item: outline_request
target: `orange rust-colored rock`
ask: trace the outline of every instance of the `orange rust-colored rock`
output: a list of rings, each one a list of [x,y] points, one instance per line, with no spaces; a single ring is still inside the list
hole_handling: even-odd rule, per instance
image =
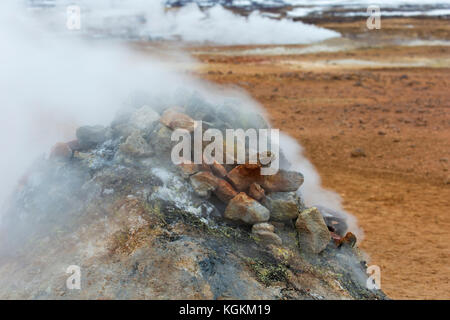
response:
[[[269,220],[270,216],[269,210],[263,206],[258,202],[243,192],[241,192],[232,199],[231,199],[226,208],[224,215],[225,218],[232,220],[239,220],[248,224],[253,224],[261,222],[265,222]]]
[[[347,232],[345,236],[338,242],[338,247],[345,245],[345,246],[354,247],[357,241],[357,240],[356,236],[352,233],[351,232]]]
[[[250,196],[256,200],[260,201],[261,200],[265,197],[265,192],[263,188],[257,183],[252,183],[249,188],[249,193],[248,191],[249,196]]]
[[[330,230],[330,234],[331,238],[337,247],[338,246],[339,246],[342,239],[342,237],[337,234],[338,233],[332,232]]]
[[[214,163],[210,165],[211,170],[212,168],[213,173],[219,177],[223,178],[227,175],[227,171],[224,166],[219,163],[216,161],[214,161]]]
[[[216,183],[217,181],[217,186],[215,190],[214,189],[214,193],[222,202],[227,203],[232,199],[238,194],[236,190],[231,186],[231,184],[224,180],[219,178],[217,178]]]
[[[301,185],[304,179],[301,173],[293,171],[288,171],[280,169],[276,174],[261,176],[261,169],[259,165],[249,164],[243,164],[245,165],[240,165],[231,170],[227,175],[228,179],[230,180],[238,191],[245,191],[254,183],[258,183],[265,191],[272,192],[285,192],[296,191]]]
[[[55,159],[70,159],[72,156],[72,149],[67,145],[69,144],[65,143],[59,142],[61,143],[56,143],[52,148],[50,154],[50,158]]]
[[[188,177],[200,171],[201,171],[199,165],[198,165],[191,162],[189,163],[183,163],[178,165],[178,166],[181,171],[183,175],[183,176]]]
[[[228,178],[233,184],[238,191],[244,191],[248,189],[252,183],[259,181],[261,178],[260,167],[255,167],[243,164],[245,165],[239,165],[230,171],[227,175]]]
[[[285,192],[296,191],[300,187],[304,180],[303,176],[301,173],[293,171],[288,171],[280,169],[276,174],[270,175],[262,176],[259,183],[266,191],[271,192]]]
[[[174,130],[177,129],[185,129],[191,132],[194,130],[194,120],[186,114],[179,112],[175,109],[171,108],[171,109],[166,110],[161,117],[160,120],[161,123]]]
[[[238,194],[236,190],[232,187],[232,185],[223,179],[214,176],[211,172],[202,171],[196,173],[190,177],[190,181],[195,191],[199,196],[204,197],[209,197],[212,191],[222,202],[227,203],[232,199]]]

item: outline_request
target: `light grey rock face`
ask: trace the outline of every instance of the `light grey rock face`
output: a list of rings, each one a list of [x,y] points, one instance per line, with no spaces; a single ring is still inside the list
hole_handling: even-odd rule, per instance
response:
[[[330,233],[321,214],[316,207],[312,207],[301,212],[298,217],[295,224],[298,232],[300,241],[306,248],[314,253],[320,253],[327,246],[331,239]]]
[[[290,220],[295,219],[303,208],[301,202],[299,198],[295,192],[275,192],[267,195],[263,202],[264,205],[268,208],[270,212],[271,220],[280,221],[286,221]]]
[[[131,122],[136,128],[145,132],[150,132],[158,121],[160,117],[159,113],[158,113],[149,106],[144,106],[139,109],[133,113],[130,119]]]
[[[91,148],[106,141],[108,137],[107,134],[107,129],[103,126],[98,125],[94,126],[83,126],[77,129],[76,134],[79,143],[81,148]]]
[[[147,142],[142,136],[139,131],[135,131],[129,136],[125,142],[120,147],[120,151],[129,156],[134,157],[147,157],[153,154],[152,150],[150,146]]]
[[[153,130],[149,138],[149,142],[151,146],[157,155],[165,156],[169,156],[173,146],[177,143],[171,141],[172,130],[164,125],[158,123]]]
[[[241,192],[232,199],[230,201],[227,206],[225,210],[224,217],[233,220],[239,220],[248,224],[255,224],[255,223],[268,221],[270,217],[270,213],[268,209],[261,205],[260,203],[246,195],[245,193]]]

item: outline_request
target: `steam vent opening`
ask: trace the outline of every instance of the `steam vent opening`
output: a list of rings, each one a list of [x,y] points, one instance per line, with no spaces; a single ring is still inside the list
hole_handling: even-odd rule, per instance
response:
[[[416,1],[409,7],[400,2],[391,4],[386,12],[386,32],[371,33],[366,15],[367,3],[363,1],[204,1],[96,1],[32,0],[19,3],[7,0],[0,4],[0,35],[8,45],[0,53],[0,103],[4,116],[0,122],[1,142],[8,154],[0,160],[0,285],[0,299],[293,300],[418,298],[406,289],[395,289],[393,283],[402,283],[392,273],[397,257],[387,261],[384,250],[392,257],[409,246],[409,242],[386,236],[384,224],[410,209],[398,184],[410,176],[394,170],[419,161],[412,149],[425,147],[414,140],[418,129],[421,136],[432,134],[441,153],[446,149],[439,129],[448,134],[447,114],[439,108],[450,97],[437,87],[448,82],[448,74],[437,68],[448,68],[448,27],[440,22],[449,15],[447,4]],[[431,36],[397,32],[401,25],[423,26],[426,19]],[[412,232],[408,221],[425,221],[418,215],[397,221],[397,233]],[[436,111],[443,119],[427,134]],[[386,268],[387,290],[381,287],[379,274]],[[439,159],[439,178],[449,162]],[[434,254],[442,258],[445,247],[438,245]],[[427,177],[434,180],[434,169],[428,169]],[[446,226],[445,216],[435,220]],[[406,194],[415,190],[408,184]],[[384,244],[370,249],[376,241]],[[401,145],[408,140],[407,152]],[[393,248],[385,246],[389,238]]]

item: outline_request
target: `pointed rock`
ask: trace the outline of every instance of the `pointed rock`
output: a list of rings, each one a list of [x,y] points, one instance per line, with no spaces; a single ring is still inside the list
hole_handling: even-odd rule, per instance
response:
[[[322,216],[318,210],[314,207],[301,211],[298,217],[295,224],[298,231],[301,244],[314,253],[320,253],[327,246],[331,239],[330,233],[326,225]]]
[[[231,199],[226,208],[224,215],[225,218],[233,220],[239,220],[249,224],[255,224],[255,223],[268,221],[270,217],[270,213],[268,209],[261,205],[260,203],[246,195],[245,193],[241,192],[232,199]]]

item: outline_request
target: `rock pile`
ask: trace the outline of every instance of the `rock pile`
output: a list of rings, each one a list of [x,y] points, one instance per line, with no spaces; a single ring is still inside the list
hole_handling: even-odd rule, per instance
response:
[[[195,132],[197,121],[202,120],[202,128],[232,129],[267,128],[267,123],[254,112],[248,112],[236,103],[211,105],[193,95],[179,101],[147,100],[137,106],[132,105],[120,112],[109,126],[83,126],[76,131],[77,140],[54,145],[48,159],[40,159],[29,171],[14,194],[0,224],[0,253],[13,254],[12,248],[18,248],[18,258],[8,256],[0,266],[0,298],[149,299],[375,299],[384,298],[382,292],[367,289],[365,279],[366,266],[355,244],[356,237],[348,232],[344,215],[322,207],[306,207],[300,192],[303,178],[301,173],[290,170],[290,165],[283,154],[260,153],[257,163],[235,163],[233,154],[227,154],[232,164],[213,162],[173,164],[171,154],[174,144],[171,138],[174,129],[181,128]],[[67,290],[65,269],[72,264],[80,265],[83,276],[82,290]],[[272,175],[261,175],[265,165],[275,160],[280,160],[280,170]]]
[[[278,155],[267,152],[258,156],[258,163],[231,164],[223,165],[215,161],[209,165],[205,163],[197,164],[188,162],[178,165],[175,173],[188,180],[197,196],[206,200],[214,197],[220,200],[225,206],[221,217],[231,222],[252,226],[252,234],[264,244],[279,246],[283,244],[271,222],[281,222],[295,226],[299,240],[305,250],[318,254],[327,247],[332,238],[337,246],[341,245],[347,226],[342,216],[324,208],[306,208],[298,191],[305,177],[299,172],[282,169],[272,175],[261,175],[262,161],[266,165]],[[205,116],[195,108],[170,107],[157,110],[146,105],[136,110],[121,112],[113,122],[110,128],[99,126],[90,126],[80,127],[76,132],[78,140],[69,143],[77,146],[77,151],[72,151],[69,144],[57,143],[51,153],[51,157],[68,160],[71,156],[83,158],[83,151],[91,150],[108,141],[117,144],[116,153],[112,156],[114,160],[127,165],[147,164],[156,159],[170,165],[168,158],[173,143],[171,137],[173,130],[181,128],[193,132],[196,120],[204,120]],[[207,128],[225,129],[233,126],[214,116],[208,115]],[[268,127],[265,122],[262,126],[259,119],[258,127]],[[234,127],[239,124],[234,121]],[[227,154],[228,158],[235,156]]]

